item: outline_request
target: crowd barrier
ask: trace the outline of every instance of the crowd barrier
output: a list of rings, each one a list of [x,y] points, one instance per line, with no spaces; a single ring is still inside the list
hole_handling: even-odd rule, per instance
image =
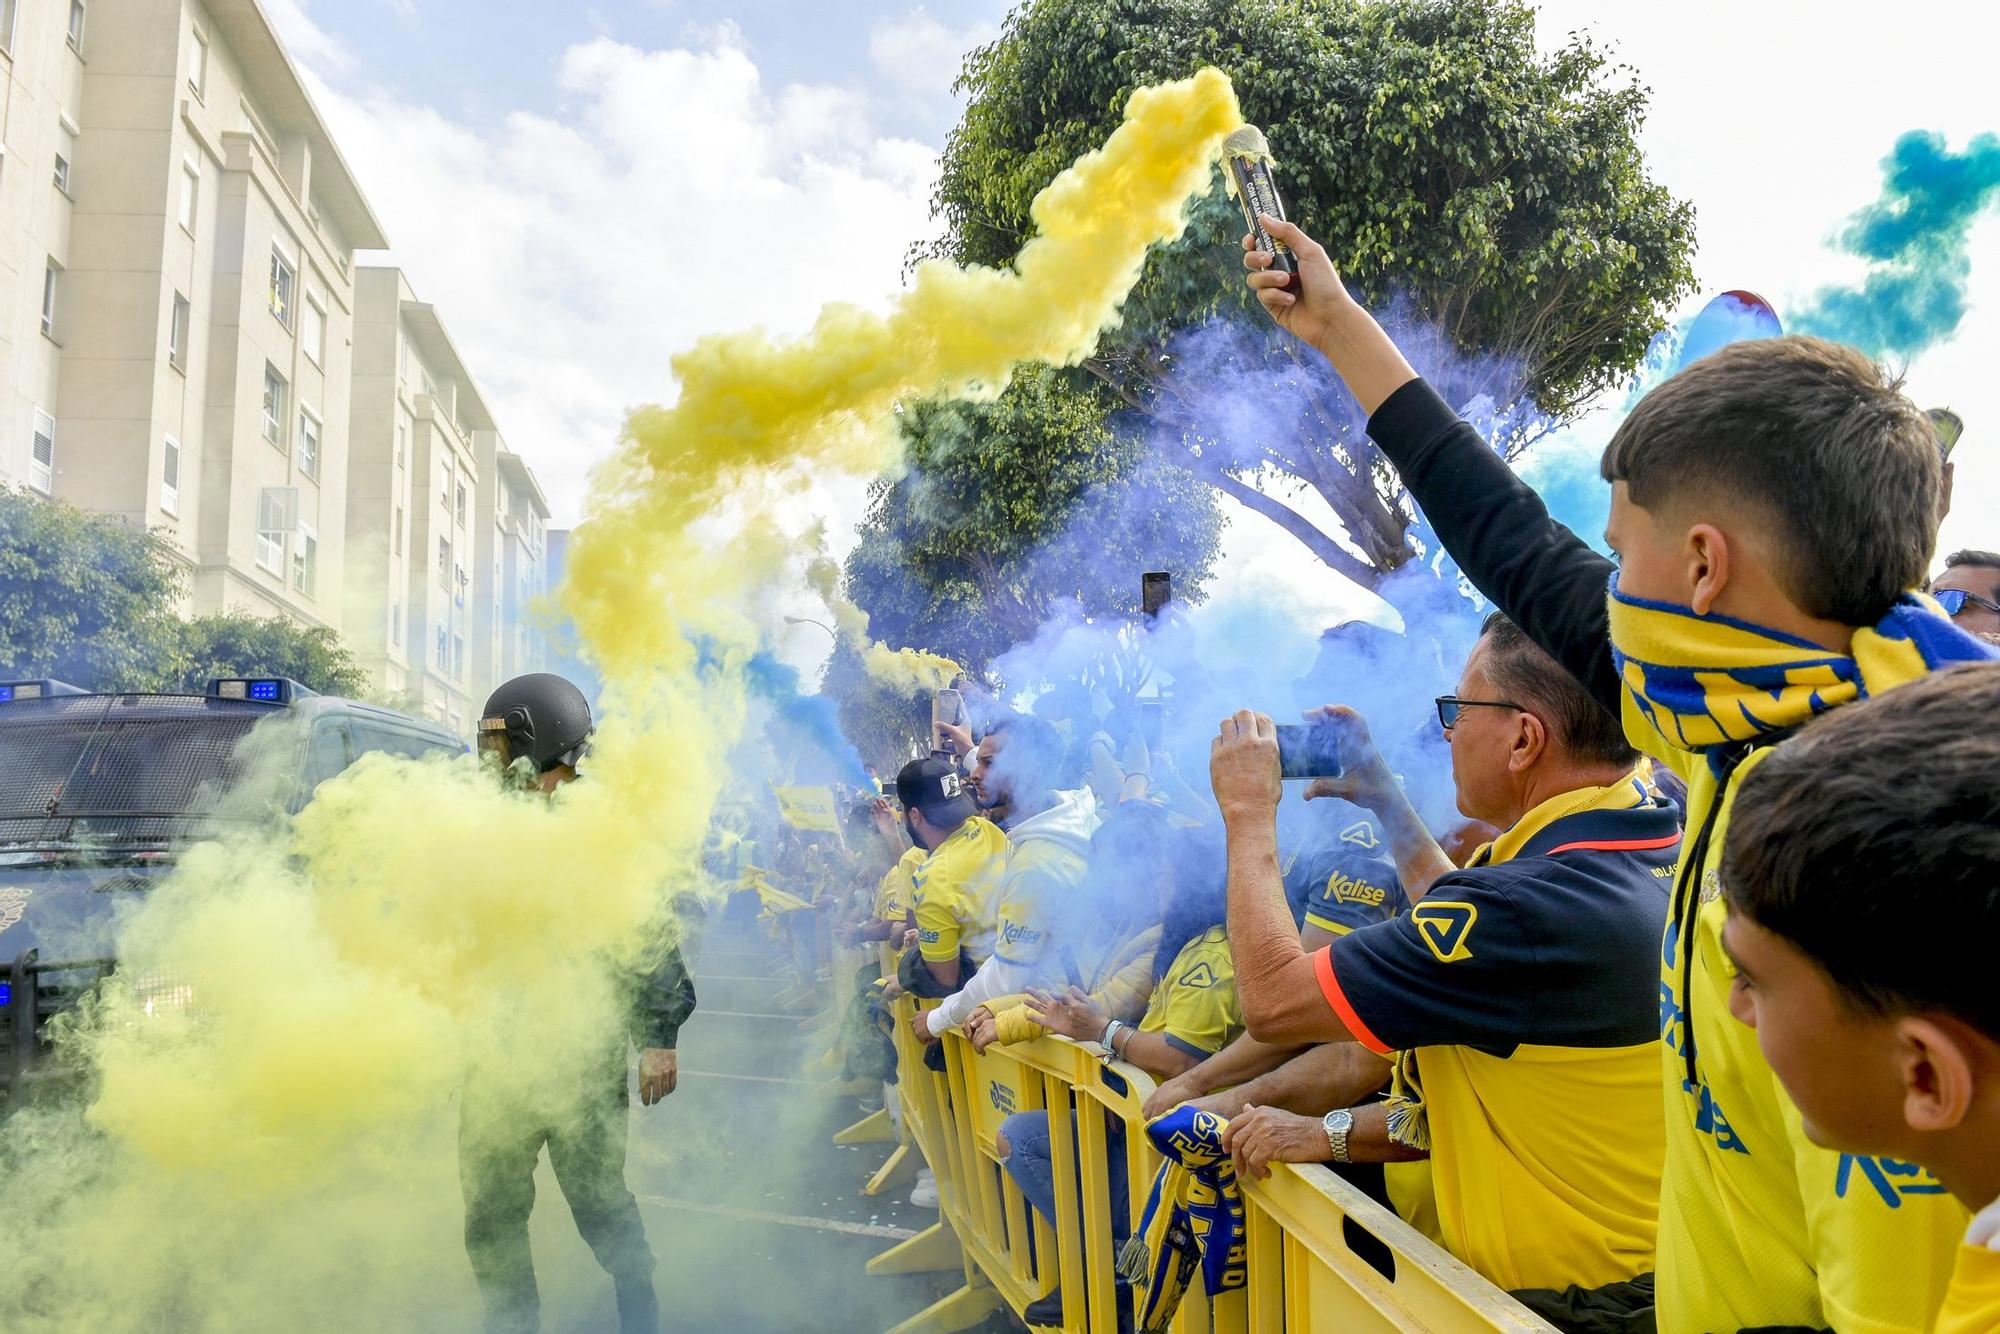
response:
[[[890,1334],[942,1334],[971,1327],[1006,1305],[1016,1312],[1060,1285],[1068,1334],[1117,1330],[1111,1209],[1128,1208],[1135,1233],[1159,1159],[1145,1136],[1142,1106],[1156,1085],[1127,1063],[1102,1061],[1095,1048],[1056,1037],[988,1049],[982,1056],[955,1033],[943,1037],[945,1073],[929,1071],[908,1024],[914,1003],[906,996],[895,1007],[902,1127],[885,1135],[886,1119],[869,1138],[902,1138],[894,1157],[913,1166],[918,1155],[937,1175],[940,1222],[869,1262],[870,1274],[962,1271],[963,1286],[892,1330]],[[1549,1331],[1549,1326],[1386,1209],[1322,1166],[1282,1164],[1264,1182],[1244,1182],[1246,1285],[1209,1302],[1197,1275],[1171,1327],[1175,1334],[1245,1334],[1249,1331]],[[1028,1204],[1001,1164],[995,1136],[1006,1115],[1033,1109],[1049,1110],[1058,1220],[1053,1228]],[[1123,1122],[1129,1200],[1110,1199],[1107,1114]],[[1077,1111],[1075,1138],[1059,1132]]]

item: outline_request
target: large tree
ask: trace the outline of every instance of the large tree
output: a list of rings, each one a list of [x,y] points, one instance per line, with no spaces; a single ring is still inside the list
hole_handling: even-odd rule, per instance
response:
[[[1532,8],[1512,0],[1031,0],[1013,13],[1000,39],[970,56],[958,86],[969,104],[947,147],[934,204],[945,229],[938,251],[960,261],[1004,265],[1030,236],[1029,201],[1061,169],[1108,134],[1132,88],[1214,63],[1232,76],[1246,116],[1267,132],[1291,217],[1324,240],[1361,300],[1396,312],[1426,368],[1458,403],[1489,399],[1496,445],[1511,454],[1634,369],[1677,300],[1691,290],[1692,210],[1649,179],[1636,141],[1648,92],[1581,35],[1546,55],[1536,50]],[[1249,305],[1240,269],[1241,214],[1219,189],[1195,207],[1188,235],[1154,255],[1119,327],[1086,364],[1106,398],[1155,420],[1196,475],[1284,527],[1328,565],[1369,587],[1413,555],[1408,503],[1342,389]]]
[[[335,632],[325,627],[305,627],[280,617],[262,618],[240,612],[196,618],[183,627],[183,666],[170,688],[199,692],[212,677],[247,676],[285,676],[324,694],[358,697],[368,689],[368,678]]]
[[[847,563],[848,595],[871,616],[871,633],[891,644],[936,650],[979,674],[993,657],[1029,637],[1065,602],[1097,617],[1137,616],[1143,570],[1171,570],[1178,595],[1196,600],[1211,571],[1222,525],[1214,493],[1152,446],[1148,421],[1124,421],[1078,370],[1026,369],[991,403],[921,402],[907,406],[900,419],[909,471],[876,484],[857,548]]]

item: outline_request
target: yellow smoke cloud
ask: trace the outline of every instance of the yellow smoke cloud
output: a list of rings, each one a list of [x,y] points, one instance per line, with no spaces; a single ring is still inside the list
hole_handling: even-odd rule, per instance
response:
[[[514,1082],[523,1106],[559,1119],[594,1041],[620,1028],[603,963],[632,957],[669,893],[694,886],[714,795],[746,710],[741,665],[758,643],[743,593],[793,559],[797,540],[774,517],[811,475],[882,472],[899,448],[886,420],[902,397],[994,393],[1021,361],[1076,363],[1114,319],[1151,246],[1181,233],[1187,199],[1208,187],[1221,141],[1241,120],[1227,79],[1213,70],[1133,94],[1122,127],[1044,190],[1032,209],[1039,232],[1008,271],[925,264],[886,315],[832,305],[805,338],[780,342],[756,332],[708,338],[674,360],[678,403],[634,412],[618,452],[598,470],[560,597],[607,682],[588,778],[545,801],[504,792],[470,760],[419,763],[372,755],[329,784],[281,834],[202,846],[124,923],[121,977],[186,976],[197,994],[193,1012],[149,1016],[136,983],[115,984],[70,1038],[98,1081],[88,1118],[101,1137],[68,1133],[60,1116],[16,1119],[0,1180],[0,1223],[11,1257],[0,1269],[0,1323],[12,1328],[434,1328],[467,1320],[473,1297],[460,1242],[452,1100],[468,1067]]]
[[[826,555],[811,559],[806,568],[807,583],[826,604],[842,636],[859,657],[867,674],[885,688],[907,694],[948,687],[964,670],[955,661],[935,654],[910,648],[895,649],[870,637],[868,614],[845,596],[841,589],[839,567]]]

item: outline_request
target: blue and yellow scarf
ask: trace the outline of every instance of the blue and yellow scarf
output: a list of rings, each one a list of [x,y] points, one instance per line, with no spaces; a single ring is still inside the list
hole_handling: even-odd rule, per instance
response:
[[[1796,728],[1831,708],[1859,700],[1953,663],[1991,658],[1994,651],[1954,626],[1928,597],[1906,593],[1876,625],[1855,630],[1850,653],[1840,653],[1765,627],[1672,604],[1631,597],[1620,592],[1615,574],[1610,586],[1609,629],[1614,660],[1633,706],[1670,748],[1708,755],[1713,767],[1732,746]]]
[[[1149,1140],[1166,1160],[1155,1177],[1140,1228],[1125,1244],[1117,1261],[1118,1275],[1135,1289],[1135,1327],[1139,1334],[1157,1334],[1168,1327],[1199,1264],[1209,1297],[1245,1285],[1244,1210],[1232,1159],[1222,1145],[1223,1119],[1184,1105],[1149,1122],[1146,1129]]]

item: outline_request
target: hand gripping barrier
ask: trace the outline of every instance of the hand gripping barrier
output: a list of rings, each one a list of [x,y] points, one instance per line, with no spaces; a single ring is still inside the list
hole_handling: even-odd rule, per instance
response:
[[[1150,1184],[1161,1160],[1144,1135],[1143,1103],[1156,1086],[1149,1076],[1128,1064],[1102,1061],[1098,1048],[1055,1037],[991,1048],[981,1056],[958,1034],[944,1035],[945,1074],[930,1071],[908,1026],[912,1001],[898,1001],[896,1037],[906,1133],[938,1178],[940,1223],[869,1262],[871,1274],[963,1269],[964,1286],[890,1331],[894,1334],[964,1330],[1005,1305],[1015,1311],[1061,1285],[1067,1334],[1118,1330],[1111,1210],[1126,1208],[1135,1233]],[[1522,1334],[1552,1328],[1360,1191],[1321,1166],[1279,1164],[1264,1182],[1244,1182],[1246,1286],[1208,1301],[1197,1275],[1170,1328],[1176,1334],[1263,1334],[1267,1331],[1505,1331]],[[1006,1115],[1037,1108],[1051,1112],[1050,1148],[1058,1219],[1054,1229],[1027,1203],[1003,1167],[994,1137]],[[1129,1199],[1110,1198],[1108,1114],[1123,1123]],[[1061,1133],[1075,1112],[1076,1135]]]

